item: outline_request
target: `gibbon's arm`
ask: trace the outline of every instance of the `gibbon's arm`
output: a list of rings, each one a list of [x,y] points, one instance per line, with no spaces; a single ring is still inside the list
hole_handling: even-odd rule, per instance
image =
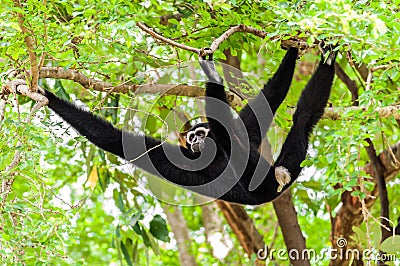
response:
[[[83,110],[72,103],[59,98],[51,92],[45,91],[45,95],[49,101],[48,106],[81,134],[98,147],[116,155],[131,162],[138,167],[150,173],[166,179],[176,184],[184,186],[190,186],[207,183],[207,181],[203,174],[199,171],[190,171],[190,166],[191,160],[195,158],[188,149],[183,147],[164,143],[161,146],[161,141],[148,136],[135,134],[120,130],[116,128],[109,122],[87,111]]]
[[[300,167],[301,163],[306,157],[309,140],[309,137],[314,127],[322,116],[330,95],[332,85],[335,73],[335,69],[334,65],[337,53],[331,45],[320,49],[324,50],[321,56],[321,60],[318,67],[302,92],[295,112],[293,116],[293,125],[289,132],[275,165],[277,166],[281,166],[289,170],[291,177],[291,181],[285,186],[284,190],[290,186],[296,179],[300,173],[302,168]],[[324,56],[329,50],[330,52],[326,61]]]
[[[227,100],[222,79],[216,71],[212,56],[212,55],[207,59],[204,57],[200,57],[199,62],[208,79],[206,83],[206,100],[205,111],[207,119],[208,120],[211,132],[219,144],[229,151],[232,137],[234,133],[234,119],[231,112],[231,108]]]
[[[255,97],[252,101],[243,108],[239,114],[240,118],[245,124],[251,142],[258,147],[266,134],[272,121],[274,114],[286,96],[292,81],[298,53],[298,49],[290,47],[286,53],[278,69],[274,75],[264,86],[259,95]],[[268,111],[270,107],[271,112]]]
[[[122,158],[125,158],[122,143],[122,131],[115,128],[107,121],[93,114],[78,107],[74,104],[58,97],[52,93],[46,90],[45,93],[45,97],[49,100],[48,107],[56,113],[65,121],[94,144],[102,149],[110,152]]]

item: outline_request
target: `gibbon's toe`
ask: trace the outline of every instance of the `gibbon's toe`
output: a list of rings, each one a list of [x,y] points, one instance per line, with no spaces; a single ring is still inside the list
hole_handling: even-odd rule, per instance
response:
[[[290,182],[291,180],[290,172],[284,167],[280,166],[275,168],[275,175],[276,179],[279,184],[277,191],[277,192],[281,192],[284,186]]]

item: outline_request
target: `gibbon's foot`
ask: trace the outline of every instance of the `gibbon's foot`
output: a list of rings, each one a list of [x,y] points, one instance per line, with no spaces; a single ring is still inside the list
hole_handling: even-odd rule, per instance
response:
[[[4,87],[10,93],[19,93],[17,89],[17,87],[22,85],[24,86],[28,86],[28,85],[24,79],[14,79],[16,80],[12,80],[10,85]],[[38,90],[37,92],[45,96],[45,90],[42,88],[38,86]]]
[[[26,85],[26,80],[20,79],[14,79],[16,80],[12,80],[8,86],[4,86],[5,90],[9,93],[13,93],[13,94],[18,92],[17,87],[21,85],[25,85],[26,87],[27,83]]]
[[[201,66],[203,71],[206,75],[209,81],[214,83],[221,84],[223,83],[223,81],[216,70],[215,67],[212,54],[210,54],[208,60],[205,55],[199,56],[199,60],[200,66]]]
[[[290,182],[291,180],[290,172],[286,168],[282,166],[279,166],[275,168],[275,177],[278,183],[279,183],[279,188],[278,186],[277,192],[281,192],[284,186]]]
[[[323,62],[328,65],[330,66],[333,64],[334,64],[337,54],[337,50],[335,50],[336,46],[329,44],[330,45],[326,44],[325,43],[322,39],[319,44],[319,48],[322,53]]]
[[[45,89],[44,89],[39,86],[38,87],[38,93],[42,94],[42,95],[46,96],[46,92]]]

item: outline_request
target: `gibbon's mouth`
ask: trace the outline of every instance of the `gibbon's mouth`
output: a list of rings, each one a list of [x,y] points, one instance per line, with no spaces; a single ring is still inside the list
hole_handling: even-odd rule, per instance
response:
[[[201,152],[202,149],[204,148],[205,144],[204,140],[200,140],[197,142],[192,144],[191,147],[192,152],[196,153]]]

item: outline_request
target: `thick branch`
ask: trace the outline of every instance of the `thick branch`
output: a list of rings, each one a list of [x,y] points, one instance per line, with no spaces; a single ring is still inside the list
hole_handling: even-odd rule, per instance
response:
[[[264,249],[264,243],[262,237],[258,232],[253,223],[253,222],[246,212],[243,207],[239,205],[217,200],[216,202],[226,218],[230,226],[235,234],[238,238],[240,242],[246,253],[250,256],[257,253],[260,249]]]
[[[281,228],[285,243],[288,251],[293,250],[297,250],[301,254],[308,254],[305,252],[306,248],[305,238],[302,233],[300,226],[298,222],[297,213],[294,207],[290,190],[286,190],[280,197],[273,201],[273,205]],[[298,259],[291,259],[290,261],[292,265],[297,266],[306,266],[310,265],[310,260],[305,256]]]
[[[120,92],[125,93],[133,91],[134,92],[139,86],[135,84],[122,84],[114,86],[112,83],[101,81],[88,77],[81,73],[76,70],[70,69],[65,69],[61,67],[43,67],[40,70],[39,78],[50,78],[71,80],[76,82],[88,89],[93,89],[99,91],[108,91],[112,89],[115,92]]]
[[[114,85],[110,82],[100,81],[86,76],[76,70],[70,69],[66,69],[59,67],[43,67],[40,71],[40,78],[48,78],[72,80],[78,83],[86,89],[92,89],[98,91],[110,91],[123,93],[134,92],[137,94],[150,94],[171,95],[193,97],[200,97],[204,96],[204,89],[200,87],[183,84],[174,85],[168,84],[147,84],[143,85],[129,84],[124,84]],[[336,120],[341,119],[341,113],[350,110],[357,110],[368,111],[367,107],[347,107],[345,108],[326,108],[323,118],[326,118]],[[396,105],[375,108],[375,110],[382,119],[393,115],[396,120],[400,120],[400,104],[394,104]],[[240,97],[234,93],[228,92],[227,98],[231,105],[231,106],[236,107],[241,106],[242,103]],[[33,99],[36,100],[37,95],[30,97],[34,94],[27,94],[22,91],[21,93]]]
[[[323,118],[327,118],[335,120],[343,118],[341,114],[350,111],[361,111],[366,112],[368,111],[368,107],[360,106],[355,106],[353,107],[345,107],[341,108],[339,107],[335,108],[331,107],[330,108],[326,108]],[[375,108],[375,112],[377,113],[380,118],[386,118],[392,116],[397,120],[400,119],[400,104],[394,104],[394,105],[383,107],[377,107]]]
[[[352,80],[345,72],[337,62],[335,62],[335,72],[336,74],[343,83],[347,86],[351,93],[352,97],[352,102],[355,104],[353,105],[358,105],[358,96],[359,98],[358,91],[358,87],[355,81]]]
[[[25,27],[24,22],[25,19],[21,13],[17,13],[18,21],[21,30],[24,36],[24,40],[27,47],[28,52],[30,61],[30,82],[31,82],[30,86],[30,90],[36,92],[38,88],[39,71],[38,68],[37,57],[35,52],[34,41],[33,37],[31,35],[30,31]],[[14,0],[14,5],[22,9],[22,8],[21,4],[19,0]]]
[[[82,86],[87,89],[92,89],[98,91],[110,91],[124,93],[132,92],[141,93],[157,94],[158,93],[168,95],[186,96],[190,97],[203,96],[204,94],[204,89],[199,87],[187,85],[182,84],[182,85],[154,84],[150,85],[146,84],[145,85],[129,84],[124,83],[116,85],[109,82],[102,81],[90,78],[76,70],[70,69],[65,69],[61,67],[44,67],[40,69],[40,78],[47,78],[62,79],[71,80],[78,83]]]
[[[279,225],[281,229],[286,247],[287,251],[293,250],[297,250],[301,255],[306,248],[306,243],[299,224],[297,214],[292,198],[290,188],[279,197],[273,201],[273,207],[277,217]],[[271,150],[271,146],[267,138],[264,139],[260,148],[260,153],[269,163],[273,164],[273,158]],[[304,257],[298,259],[294,258],[290,258],[291,264],[295,266],[306,266],[310,265],[310,259],[304,256]]]

